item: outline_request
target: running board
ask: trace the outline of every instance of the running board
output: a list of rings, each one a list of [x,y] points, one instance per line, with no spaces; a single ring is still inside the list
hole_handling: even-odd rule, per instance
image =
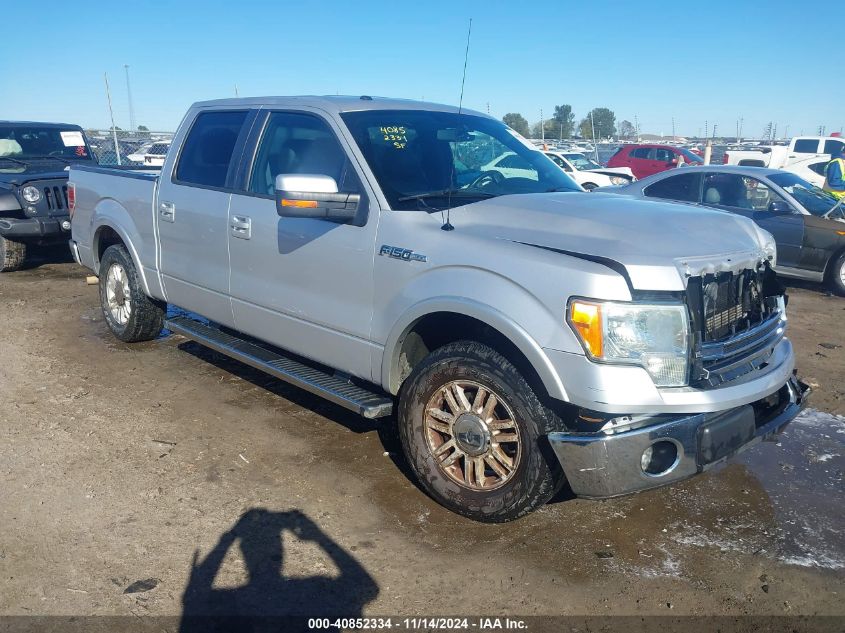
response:
[[[338,377],[308,366],[298,361],[245,340],[228,334],[193,319],[185,317],[175,317],[164,322],[166,328],[198,343],[300,388],[371,419],[388,416],[392,414],[393,400],[389,396],[373,392]]]

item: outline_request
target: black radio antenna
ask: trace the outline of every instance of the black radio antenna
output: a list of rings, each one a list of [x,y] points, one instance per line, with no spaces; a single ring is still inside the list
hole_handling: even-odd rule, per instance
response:
[[[461,114],[468,58],[468,54],[470,42],[472,22],[472,18],[470,18],[469,22],[466,45],[461,87],[459,102],[458,114]],[[450,192],[447,198],[447,210],[446,221],[440,228],[445,231],[450,231],[454,230],[454,226],[450,222],[451,198],[451,181],[450,183]],[[454,182],[454,161],[453,161],[450,180]]]

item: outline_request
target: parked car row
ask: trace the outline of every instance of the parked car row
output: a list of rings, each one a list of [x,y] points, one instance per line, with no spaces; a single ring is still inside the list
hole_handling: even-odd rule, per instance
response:
[[[368,417],[395,417],[405,456],[422,487],[441,504],[476,521],[509,521],[539,508],[566,484],[579,497],[604,498],[680,481],[712,467],[747,446],[780,431],[806,404],[807,387],[795,378],[793,346],[786,336],[786,298],[771,266],[777,264],[775,239],[749,217],[690,204],[585,191],[568,171],[495,118],[460,108],[363,96],[229,99],[194,104],[185,117],[159,171],[125,170],[75,162],[70,168],[71,247],[75,260],[98,275],[101,307],[108,327],[119,340],[133,342],[156,338],[164,327]],[[168,318],[168,303],[186,310]],[[697,176],[697,167],[668,173]]]

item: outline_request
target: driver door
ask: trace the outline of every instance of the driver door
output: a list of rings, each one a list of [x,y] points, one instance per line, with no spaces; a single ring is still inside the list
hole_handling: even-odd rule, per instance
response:
[[[359,222],[341,223],[327,219],[279,217],[274,200],[274,182],[278,174],[315,174],[333,177],[342,192],[360,193],[362,207],[373,199],[348,157],[344,140],[326,119],[309,112],[278,111],[265,113],[255,126],[248,145],[257,147],[250,171],[242,176],[240,190],[233,193],[230,207],[228,244],[231,263],[230,284],[235,326],[239,330],[293,352],[365,379],[371,380],[370,335],[373,305],[373,257],[379,209],[375,204]]]

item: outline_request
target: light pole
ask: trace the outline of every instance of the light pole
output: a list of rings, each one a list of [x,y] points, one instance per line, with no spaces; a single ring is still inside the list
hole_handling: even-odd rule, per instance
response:
[[[134,109],[131,90],[129,76],[129,65],[125,63],[124,67],[125,71],[128,100],[129,111],[130,129],[134,133],[136,130],[136,122],[134,113]]]

